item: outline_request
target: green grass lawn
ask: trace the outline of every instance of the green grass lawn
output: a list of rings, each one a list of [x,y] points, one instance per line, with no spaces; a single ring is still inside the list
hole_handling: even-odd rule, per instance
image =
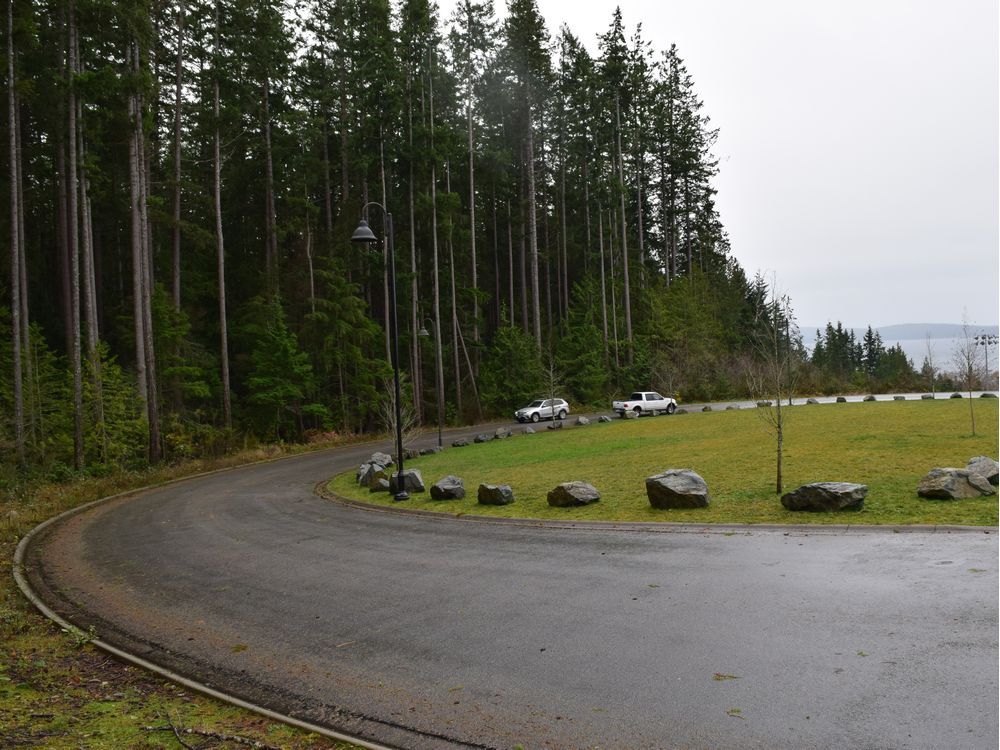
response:
[[[976,437],[971,434],[969,400],[950,400],[832,404],[797,406],[785,411],[784,490],[817,481],[859,482],[870,487],[863,510],[836,514],[785,511],[774,491],[776,440],[755,409],[624,420],[554,431],[542,429],[535,435],[522,436],[520,427],[510,439],[452,449],[406,463],[420,470],[427,487],[447,473],[463,478],[468,497],[454,501],[432,501],[428,491],[396,505],[386,493],[371,494],[355,485],[353,472],[335,477],[328,486],[335,494],[359,500],[450,513],[532,518],[723,523],[801,523],[998,525],[998,496],[958,501],[938,501],[919,499],[915,489],[921,477],[933,467],[963,467],[973,455],[998,456],[998,401],[975,398]],[[655,510],[650,507],[645,493],[644,478],[671,468],[691,468],[703,477],[710,488],[710,507],[691,510]],[[546,501],[547,492],[559,483],[574,480],[586,481],[599,489],[602,501],[582,508],[550,508]],[[476,488],[483,482],[510,484],[517,500],[509,506],[486,506],[476,503]]]

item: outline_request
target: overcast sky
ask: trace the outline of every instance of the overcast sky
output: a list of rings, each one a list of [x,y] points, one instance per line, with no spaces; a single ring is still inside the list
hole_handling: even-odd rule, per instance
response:
[[[607,30],[615,5],[621,6],[629,37],[639,21],[657,53],[675,42],[720,137],[715,150],[720,162],[718,206],[735,254],[747,272],[777,273],[778,286],[790,294],[801,325],[821,325],[830,319],[854,326],[923,322],[961,322],[964,309],[973,324],[998,323],[1000,164],[1000,13],[996,0],[828,0],[819,3],[796,0],[621,0],[537,0],[552,36],[564,22],[596,54],[596,35]],[[441,0],[442,18],[449,17],[455,0]],[[506,0],[495,0],[499,13],[505,13]]]

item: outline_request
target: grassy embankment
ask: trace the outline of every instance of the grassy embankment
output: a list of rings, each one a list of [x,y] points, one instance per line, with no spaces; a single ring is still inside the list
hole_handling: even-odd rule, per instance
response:
[[[976,437],[971,434],[969,400],[949,400],[832,404],[797,406],[785,411],[784,491],[812,481],[843,481],[865,483],[870,489],[861,511],[824,514],[786,511],[774,492],[776,440],[754,409],[627,420],[554,431],[536,426],[538,434],[498,440],[418,458],[407,465],[420,470],[427,486],[448,473],[463,478],[468,497],[455,501],[432,501],[428,492],[415,495],[404,506],[449,513],[531,518],[722,523],[998,525],[997,497],[955,501],[923,500],[916,495],[917,482],[933,467],[964,467],[972,455],[998,455],[998,401],[975,398]],[[653,510],[645,495],[644,478],[670,468],[691,468],[707,480],[712,500],[708,508],[693,510]],[[601,502],[580,508],[550,508],[545,494],[559,483],[573,480],[591,482],[601,493]],[[483,506],[476,503],[476,491],[480,482],[511,484],[517,502],[507,506]],[[390,496],[358,489],[351,472],[334,478],[329,486],[337,495],[392,505]]]
[[[85,635],[63,632],[34,609],[18,590],[12,575],[12,555],[21,536],[39,523],[59,513],[98,498],[192,474],[308,450],[309,446],[289,446],[250,451],[218,460],[191,462],[176,466],[34,487],[19,498],[0,496],[0,655],[0,747],[95,748],[110,750],[183,747],[181,740],[191,747],[234,748],[253,746],[243,742],[222,739],[227,734],[257,742],[260,748],[278,747],[293,750],[352,747],[280,724],[188,691],[136,668],[126,666],[87,643]],[[208,734],[187,734],[184,730],[202,731]]]

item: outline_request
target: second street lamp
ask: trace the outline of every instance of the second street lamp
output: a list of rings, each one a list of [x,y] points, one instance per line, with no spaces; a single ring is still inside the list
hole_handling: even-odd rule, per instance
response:
[[[363,217],[369,206],[378,206],[383,212],[385,219],[385,234],[390,304],[389,318],[390,350],[394,381],[394,413],[397,471],[394,500],[403,501],[409,498],[405,485],[403,445],[402,440],[402,403],[398,351],[397,308],[392,216],[381,203],[370,202],[361,208],[362,218],[351,238],[353,243],[370,244],[377,243],[378,239]]]

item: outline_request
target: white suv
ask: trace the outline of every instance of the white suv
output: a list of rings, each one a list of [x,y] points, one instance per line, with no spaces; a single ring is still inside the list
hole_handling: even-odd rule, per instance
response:
[[[537,422],[541,419],[564,419],[569,413],[569,405],[564,399],[536,399],[527,406],[516,411],[514,415],[517,420],[522,423],[528,421]]]

